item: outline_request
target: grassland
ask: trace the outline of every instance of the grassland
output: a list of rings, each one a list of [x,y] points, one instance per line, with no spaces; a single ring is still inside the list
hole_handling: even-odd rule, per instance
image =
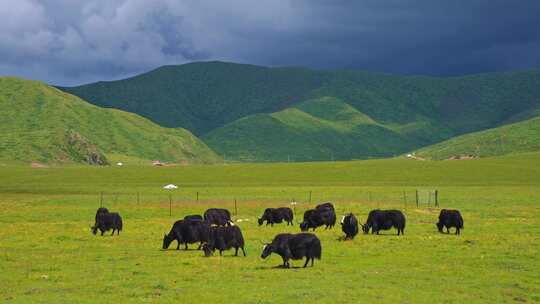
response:
[[[346,302],[409,303],[449,303],[540,302],[540,264],[537,257],[540,247],[540,154],[534,153],[469,161],[418,161],[399,159],[346,162],[284,164],[235,164],[231,165],[159,167],[56,167],[36,169],[4,165],[0,166],[0,299],[7,303],[27,303],[74,302],[81,303],[112,302],[193,303],[225,301],[231,303],[335,303]],[[277,232],[298,231],[298,226],[256,227],[255,218],[268,206],[285,206],[293,198],[298,201],[297,214],[320,201],[333,200],[339,215],[352,210],[362,221],[372,207],[404,209],[408,222],[404,237],[397,237],[391,232],[381,236],[359,235],[354,241],[342,242],[336,239],[342,234],[338,227],[329,231],[316,231],[323,244],[323,259],[308,269],[278,269],[279,257],[260,260],[261,242],[270,240]],[[238,210],[237,219],[249,219],[240,223],[246,239],[248,257],[231,257],[228,251],[224,257],[203,258],[200,251],[160,251],[162,235],[176,219],[190,213],[200,213],[208,207],[223,206],[233,210],[236,197]],[[412,203],[415,189],[439,189],[442,207],[461,209],[465,220],[465,229],[460,236],[438,234],[434,225],[439,210],[425,206],[418,208]],[[126,229],[118,237],[95,237],[88,231],[103,190],[105,206],[122,213]],[[166,183],[177,183],[181,188],[171,194],[173,201],[172,216],[169,215],[168,193],[159,188]],[[407,205],[403,199],[403,191],[408,196]],[[196,201],[195,193],[200,192],[200,200]],[[312,190],[312,202],[307,201]]]
[[[175,162],[213,162],[221,159],[203,143],[187,130],[163,128],[135,114],[113,109],[104,109],[90,104],[74,96],[39,82],[7,77],[1,77],[0,82],[0,161],[10,162],[79,163],[88,163],[87,158],[91,155],[101,155],[103,159],[119,160],[123,161],[137,159],[170,161]]]

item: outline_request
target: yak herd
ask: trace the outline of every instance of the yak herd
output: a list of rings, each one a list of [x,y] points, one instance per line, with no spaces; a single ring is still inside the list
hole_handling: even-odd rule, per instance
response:
[[[233,223],[229,210],[224,209],[212,208],[205,211],[203,215],[188,215],[174,223],[169,233],[164,235],[162,249],[168,249],[171,243],[177,241],[177,251],[182,243],[187,251],[188,245],[198,243],[198,250],[202,249],[207,257],[212,255],[217,249],[220,255],[226,250],[235,249],[236,257],[240,248],[245,257],[244,238],[240,228]],[[313,232],[317,228],[323,226],[327,229],[331,229],[336,223],[336,212],[332,203],[322,203],[312,209],[305,211],[303,220],[300,224],[301,233],[296,234],[284,233],[277,234],[271,242],[266,244],[260,257],[264,259],[274,252],[283,258],[283,268],[290,268],[289,261],[306,258],[304,268],[311,262],[312,267],[315,259],[320,259],[322,254],[321,242],[315,234],[306,232],[311,228]],[[358,234],[360,227],[364,233],[378,234],[382,230],[397,229],[397,235],[404,235],[406,220],[404,214],[398,210],[382,210],[376,209],[369,213],[365,224],[359,224],[355,215],[351,213],[345,214],[340,221],[342,230],[345,234],[343,240],[352,240]],[[94,235],[99,229],[102,236],[107,230],[112,230],[112,236],[116,230],[118,236],[122,228],[122,219],[118,212],[109,212],[107,208],[98,208],[95,217],[95,224],[91,229]],[[293,225],[294,214],[290,208],[267,208],[258,220],[259,225],[272,225],[285,222],[289,225]],[[436,224],[439,232],[443,233],[443,227],[450,234],[449,228],[454,228],[457,236],[463,228],[463,218],[458,210],[444,209],[440,211],[439,220]]]

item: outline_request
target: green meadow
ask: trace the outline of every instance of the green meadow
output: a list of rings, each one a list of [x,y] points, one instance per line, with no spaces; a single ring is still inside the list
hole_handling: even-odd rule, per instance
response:
[[[540,302],[540,152],[474,160],[448,161],[417,161],[402,158],[344,162],[199,165],[154,167],[127,164],[123,167],[68,166],[37,168],[0,164],[0,302],[5,303],[211,303],[362,303],[531,303]],[[362,223],[372,208],[400,208],[407,217],[406,235],[398,237],[393,229],[377,236],[360,234],[352,241],[338,241],[342,234],[339,224],[331,230],[319,229],[315,232],[322,242],[322,259],[311,268],[302,269],[303,261],[293,261],[291,269],[277,268],[282,259],[275,254],[264,260],[260,258],[263,242],[269,242],[277,232],[299,232],[298,223],[293,227],[282,225],[258,227],[256,220],[266,207],[288,206],[292,199],[298,202],[295,212],[299,222],[304,211],[323,201],[334,201],[338,217],[352,211]],[[209,207],[225,207],[232,211],[245,236],[247,257],[232,257],[233,251],[207,258],[191,244],[190,250],[161,250],[163,233],[168,232],[174,221],[188,214],[201,213]],[[415,194],[418,188],[423,204],[428,190],[439,190],[440,207],[460,209],[466,226],[460,236],[441,234],[435,228],[439,209],[432,205],[415,205]],[[125,228],[119,236],[94,236],[90,232],[96,210],[101,204],[122,214]],[[160,188],[169,183],[179,184],[179,189],[168,192]]]

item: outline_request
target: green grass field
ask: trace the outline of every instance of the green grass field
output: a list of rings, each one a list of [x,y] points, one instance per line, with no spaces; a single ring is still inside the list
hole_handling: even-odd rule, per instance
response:
[[[468,161],[417,161],[405,159],[372,160],[352,162],[202,165],[165,167],[93,167],[77,166],[42,168],[0,165],[0,303],[43,303],[62,302],[85,303],[175,302],[190,303],[222,302],[233,303],[341,303],[345,302],[406,303],[459,303],[540,302],[540,241],[540,152]],[[322,261],[316,261],[314,268],[278,269],[281,259],[275,255],[266,260],[261,259],[262,242],[269,242],[276,233],[300,231],[298,226],[257,227],[256,219],[267,206],[286,206],[292,198],[298,201],[297,216],[320,201],[330,200],[335,203],[338,215],[351,211],[363,222],[370,209],[377,208],[401,208],[408,219],[404,237],[397,237],[394,230],[378,236],[360,235],[353,241],[342,242],[337,240],[342,234],[339,225],[330,231],[316,230],[323,247]],[[187,214],[201,213],[208,207],[226,207],[233,211],[236,198],[238,211],[237,219],[250,219],[239,224],[246,240],[247,257],[231,257],[231,250],[221,257],[204,258],[201,251],[160,250],[163,233],[169,230],[173,222]],[[441,207],[461,209],[465,223],[461,236],[438,234],[435,224],[439,209],[414,204],[414,190],[439,189]],[[119,237],[93,236],[89,229],[100,200],[102,191],[104,206],[121,213],[124,219],[124,230]],[[170,193],[173,200],[172,216],[169,216],[168,192],[160,189],[166,183],[180,184],[180,189]],[[292,266],[303,266],[303,261],[293,261]],[[311,190],[313,203],[307,202]]]

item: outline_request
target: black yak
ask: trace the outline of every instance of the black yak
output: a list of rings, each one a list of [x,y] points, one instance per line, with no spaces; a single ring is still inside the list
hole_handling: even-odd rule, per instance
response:
[[[344,215],[341,221],[342,230],[345,234],[345,240],[350,239],[354,239],[354,237],[358,234],[359,230],[357,218],[351,213]]]
[[[369,233],[370,228],[372,230],[372,234],[374,233],[379,234],[379,230],[388,230],[393,227],[397,229],[399,235],[404,233],[406,221],[405,217],[401,211],[397,210],[373,210],[369,213],[368,218],[366,222],[362,227],[365,234]]]
[[[108,212],[109,213],[100,213],[96,214],[96,222],[92,229],[92,233],[95,235],[98,229],[100,230],[102,236],[107,231],[112,229],[112,236],[116,230],[118,236],[123,227],[122,223],[122,219],[119,213],[113,212],[112,213]]]
[[[446,227],[447,233],[449,233],[449,228],[456,228],[455,234],[458,235],[460,234],[460,229],[463,229],[463,219],[459,211],[457,210],[441,209],[439,217],[439,221],[436,225],[438,229],[442,234],[443,230],[443,227]]]
[[[321,244],[316,235],[309,233],[301,233],[297,234],[280,234],[276,235],[271,244],[266,244],[260,257],[264,259],[272,253],[275,253],[281,256],[283,260],[283,268],[290,268],[289,259],[298,260],[307,257],[304,266],[305,269],[311,259],[311,265],[313,268],[314,260],[315,258],[320,259],[322,254]]]
[[[335,225],[336,221],[336,216],[334,208],[331,203],[325,203],[318,206],[314,209],[307,210],[304,214],[304,218],[300,226],[301,231],[306,231],[311,228],[314,230],[318,227],[325,225],[325,229],[330,229]]]
[[[177,241],[177,251],[182,243],[185,245],[185,250],[189,249],[188,248],[188,244],[191,244],[199,242],[200,243],[198,249],[200,249],[203,243],[208,241],[209,235],[209,226],[206,222],[198,220],[180,220],[174,223],[169,233],[164,235],[162,248],[167,249],[173,241]]]
[[[207,243],[203,244],[203,248],[206,257],[211,256],[216,249],[218,249],[221,257],[223,250],[228,250],[235,247],[235,256],[238,256],[238,249],[242,250],[244,256],[246,256],[246,253],[244,249],[244,239],[241,231],[239,227],[235,225],[229,226],[217,226],[210,227],[209,239]]]
[[[289,208],[283,207],[281,208],[267,208],[264,212],[261,218],[258,219],[258,223],[260,227],[266,220],[266,225],[270,224],[272,226],[277,223],[282,223],[284,219],[287,223],[287,225],[293,225],[293,211]]]
[[[211,225],[224,226],[232,224],[230,212],[227,209],[211,208],[207,210],[206,210],[204,214],[204,221]]]

